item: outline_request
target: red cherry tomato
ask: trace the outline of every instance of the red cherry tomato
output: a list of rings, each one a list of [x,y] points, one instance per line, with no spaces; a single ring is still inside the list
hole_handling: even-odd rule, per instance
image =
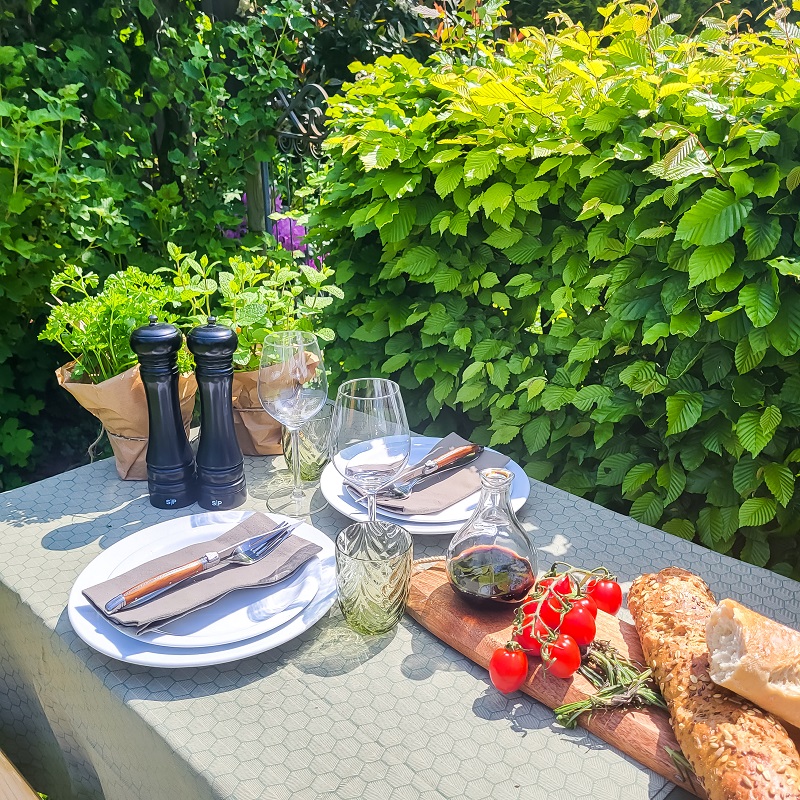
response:
[[[501,693],[508,693],[518,690],[526,680],[528,669],[528,662],[526,654],[521,650],[503,647],[496,650],[491,657],[489,665],[489,672],[492,683]]]
[[[551,595],[545,600],[539,599],[530,601],[522,606],[524,615],[535,615],[538,610],[540,620],[547,626],[553,629],[557,628],[561,620],[561,605],[558,599]]]
[[[564,574],[559,577],[546,577],[541,579],[537,582],[537,586],[543,590],[550,585],[555,593],[561,595],[569,595],[572,591],[572,584],[568,574]]]
[[[531,655],[539,657],[541,653],[542,641],[546,640],[549,634],[547,628],[543,625],[541,621],[535,621],[534,615],[528,615],[523,618],[522,629],[514,635],[514,639],[525,651]]]
[[[590,611],[583,607],[573,606],[564,616],[558,631],[573,638],[579,647],[586,647],[594,640],[596,633],[596,625],[595,620]]]
[[[569,678],[579,669],[581,658],[577,642],[570,636],[561,633],[553,642],[547,645],[543,652],[543,659],[546,671],[555,678]]]
[[[586,592],[595,602],[598,609],[610,614],[616,614],[622,606],[622,591],[620,586],[616,581],[609,579],[591,579],[586,586]]]
[[[574,599],[570,599],[569,601],[572,607],[578,607],[586,609],[595,619],[597,615],[597,606],[594,600],[588,596],[583,596]]]

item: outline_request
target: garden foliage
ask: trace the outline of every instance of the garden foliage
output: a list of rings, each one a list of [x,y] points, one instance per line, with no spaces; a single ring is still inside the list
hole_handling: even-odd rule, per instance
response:
[[[191,3],[162,0],[77,0],[66,5],[50,0],[11,0],[0,5],[0,316],[4,320],[0,346],[0,489],[19,482],[19,469],[31,458],[33,415],[42,409],[46,385],[54,386],[53,370],[64,355],[35,341],[47,311],[48,288],[53,275],[72,265],[104,276],[132,265],[149,272],[168,261],[167,241],[202,250],[217,259],[233,246],[224,231],[238,228],[245,212],[241,199],[247,175],[273,153],[265,135],[280,113],[270,103],[276,88],[293,86],[300,41],[313,26],[296,0],[277,0],[245,18],[214,22]]]
[[[651,6],[613,4],[600,11],[608,19],[600,32],[570,26],[549,37],[534,29],[522,42],[485,46],[466,63],[426,67],[406,58],[381,59],[332,106],[331,170],[321,177],[323,196],[312,230],[327,246],[348,300],[335,306],[329,321],[340,337],[327,358],[348,373],[389,375],[401,382],[414,425],[441,414],[464,413],[477,439],[499,447],[524,463],[529,474],[688,539],[787,574],[800,575],[800,356],[800,259],[800,30],[779,7],[764,34],[737,32],[737,20],[705,19],[692,37],[676,34]]]

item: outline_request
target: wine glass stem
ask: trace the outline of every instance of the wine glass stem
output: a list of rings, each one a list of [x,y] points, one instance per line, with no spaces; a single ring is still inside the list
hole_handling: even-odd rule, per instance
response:
[[[300,471],[300,445],[299,428],[295,428],[291,430],[292,455],[293,481],[293,488],[292,497],[296,500],[302,500],[304,496],[303,494]]]
[[[367,496],[368,522],[376,522],[376,515],[377,511],[376,506],[376,500],[377,498],[375,493],[368,493]]]

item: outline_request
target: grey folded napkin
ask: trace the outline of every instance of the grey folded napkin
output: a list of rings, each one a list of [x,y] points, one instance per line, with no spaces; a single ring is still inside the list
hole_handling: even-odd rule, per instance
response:
[[[481,488],[480,471],[484,469],[502,467],[508,463],[509,458],[502,454],[485,450],[476,459],[463,467],[444,472],[440,475],[435,474],[418,483],[407,499],[397,499],[378,496],[377,507],[397,513],[411,515],[437,513],[461,501]],[[470,443],[459,435],[451,433],[440,441],[423,460],[427,460]],[[402,474],[394,482],[402,482]]]
[[[288,577],[322,550],[319,546],[297,536],[290,535],[271,553],[255,564],[239,565],[225,562],[178,585],[147,602],[110,614],[105,611],[105,604],[119,594],[149,578],[197,559],[210,551],[221,551],[249,538],[273,530],[278,523],[263,514],[256,512],[215,539],[194,544],[147,562],[125,573],[83,590],[84,595],[109,621],[122,626],[136,627],[136,633],[140,634],[209,605],[234,590],[274,584]]]

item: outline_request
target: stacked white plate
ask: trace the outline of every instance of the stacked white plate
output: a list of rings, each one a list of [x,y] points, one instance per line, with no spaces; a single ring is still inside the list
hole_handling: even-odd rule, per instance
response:
[[[480,492],[476,492],[463,500],[435,514],[404,514],[378,509],[377,519],[398,524],[413,534],[424,535],[435,535],[452,534],[458,531],[471,516],[477,507]],[[320,484],[321,491],[331,506],[354,521],[367,521],[366,505],[356,499],[346,486],[340,474],[330,462],[322,473]],[[514,475],[511,493],[511,504],[516,512],[525,504],[530,492],[530,482],[524,470],[512,460],[506,466]],[[421,462],[440,440],[434,437],[413,437],[409,465]]]
[[[208,606],[142,635],[137,635],[133,629],[113,624],[83,596],[82,590],[125,572],[150,560],[190,545],[215,539],[254,512],[244,510],[213,512],[178,518],[149,527],[128,536],[101,553],[85,568],[74,584],[68,603],[69,620],[80,638],[99,652],[125,662],[157,667],[195,667],[230,662],[274,648],[298,636],[317,622],[330,608],[336,597],[334,545],[328,536],[306,522],[296,528],[292,534],[321,546],[321,551],[293,575],[277,585],[236,590]],[[290,518],[271,513],[276,521]]]

